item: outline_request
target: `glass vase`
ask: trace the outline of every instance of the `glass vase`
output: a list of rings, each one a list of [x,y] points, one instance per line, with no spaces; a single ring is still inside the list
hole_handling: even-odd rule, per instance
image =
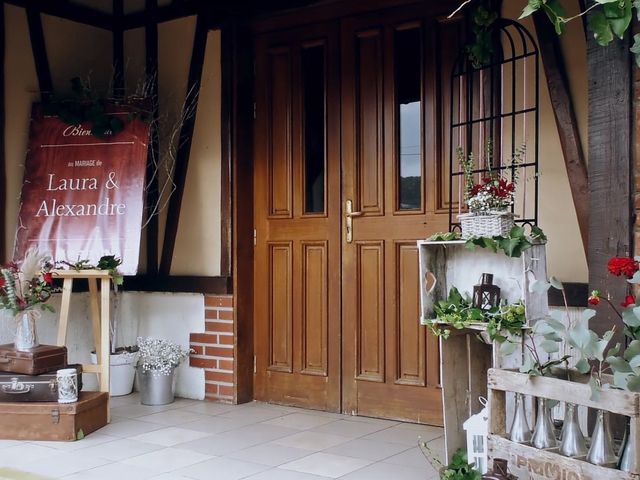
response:
[[[14,339],[14,345],[17,351],[27,351],[38,346],[38,344],[35,319],[40,316],[38,311],[33,310],[24,310],[15,315],[16,331]]]

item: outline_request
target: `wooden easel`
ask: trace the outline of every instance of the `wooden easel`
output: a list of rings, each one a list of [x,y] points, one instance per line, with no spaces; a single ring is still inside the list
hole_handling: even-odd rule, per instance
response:
[[[52,271],[54,278],[63,278],[62,298],[60,310],[60,317],[57,336],[57,346],[65,346],[67,333],[69,312],[73,283],[74,279],[87,279],[89,287],[90,299],[90,308],[94,339],[94,346],[96,351],[97,365],[89,364],[83,364],[83,372],[99,374],[99,391],[104,392],[109,392],[110,372],[110,296],[110,286],[111,278],[107,270],[87,269],[89,270],[56,270]],[[98,290],[98,279],[100,283],[100,290]]]

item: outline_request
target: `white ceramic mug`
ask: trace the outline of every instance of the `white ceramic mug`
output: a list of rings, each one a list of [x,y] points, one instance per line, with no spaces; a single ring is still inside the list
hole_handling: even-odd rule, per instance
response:
[[[58,403],[73,403],[78,401],[78,386],[77,373],[76,369],[61,369],[63,370],[58,370],[56,375],[58,388]]]

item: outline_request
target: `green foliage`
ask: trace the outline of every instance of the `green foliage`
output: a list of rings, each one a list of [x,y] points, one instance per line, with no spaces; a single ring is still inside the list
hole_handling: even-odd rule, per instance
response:
[[[105,255],[99,259],[96,265],[94,265],[87,259],[81,259],[73,263],[65,261],[58,262],[63,265],[77,271],[93,269],[108,270],[109,274],[112,278],[114,285],[118,286],[123,284],[124,277],[118,269],[118,266],[122,265],[122,260],[112,255]]]
[[[105,99],[97,98],[88,86],[84,84],[78,76],[70,80],[72,87],[72,96],[68,98],[54,97],[42,103],[43,113],[48,116],[57,116],[66,123],[73,125],[78,125],[87,121],[91,126],[91,131],[92,135],[102,138],[108,135],[116,135],[122,131],[125,125],[123,121],[115,116],[106,113],[106,103]]]
[[[494,52],[491,29],[492,24],[497,20],[498,14],[494,11],[487,10],[484,6],[479,6],[473,14],[473,24],[472,28],[474,35],[474,42],[466,46],[468,56],[474,68],[481,68],[489,63]]]
[[[467,455],[465,451],[459,448],[454,454],[449,464],[441,473],[441,480],[481,480],[482,475],[479,471],[475,469],[474,465],[468,463]]]
[[[507,256],[517,258],[521,256],[523,252],[531,248],[534,244],[545,243],[548,238],[539,227],[533,225],[530,235],[526,235],[524,227],[514,226],[507,237],[500,236],[488,237],[472,237],[467,240],[466,244],[466,248],[473,250],[478,247],[483,248],[487,248],[495,252],[502,250]]]
[[[430,241],[453,241],[460,240],[462,235],[458,232],[439,232],[427,238]]]
[[[522,335],[522,329],[526,322],[524,302],[521,300],[512,304],[504,303],[497,307],[486,310],[473,307],[471,299],[468,294],[462,295],[456,287],[451,287],[447,300],[440,300],[434,304],[434,312],[436,319],[428,320],[426,324],[434,335],[448,338],[451,332],[450,326],[456,329],[462,329],[473,323],[486,323],[486,330],[491,340],[500,343],[518,344],[513,338]],[[511,347],[509,346],[502,352],[506,354]]]
[[[622,40],[628,30],[633,16],[633,8],[640,21],[640,0],[595,0],[589,8],[575,16],[567,18],[558,0],[529,0],[522,12],[520,18],[524,18],[539,10],[543,10],[553,25],[557,34],[563,33],[566,23],[585,14],[589,10],[593,10],[588,21],[588,26],[598,44],[602,46],[608,46],[616,37]],[[634,44],[630,50],[635,56],[636,62],[640,67],[640,35],[634,35]]]

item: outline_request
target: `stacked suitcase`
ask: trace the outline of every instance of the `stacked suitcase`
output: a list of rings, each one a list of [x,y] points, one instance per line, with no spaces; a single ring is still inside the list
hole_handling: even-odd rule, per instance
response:
[[[40,345],[27,351],[17,351],[12,344],[0,345],[0,438],[22,440],[77,440],[107,424],[108,392],[82,392],[82,365],[67,365],[67,347]],[[56,376],[57,369],[74,368],[78,371],[78,385],[79,397],[77,403],[59,404]]]

